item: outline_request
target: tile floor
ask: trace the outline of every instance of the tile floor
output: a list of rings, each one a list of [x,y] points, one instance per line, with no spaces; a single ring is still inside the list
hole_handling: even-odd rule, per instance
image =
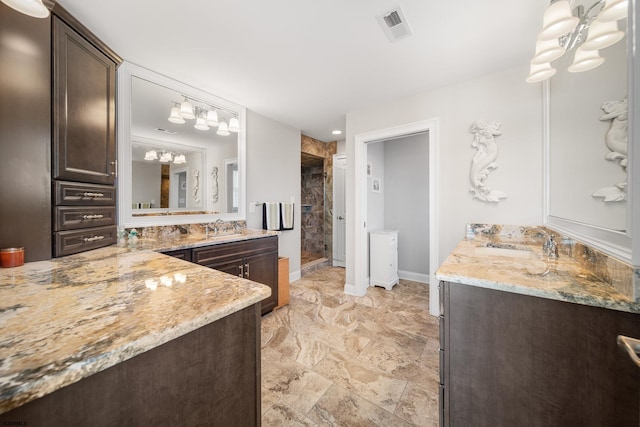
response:
[[[438,426],[438,320],[428,314],[429,298],[427,284],[403,280],[390,291],[380,288],[370,288],[365,298],[344,295],[344,268],[328,267],[309,274],[290,284],[291,304],[262,317],[262,426]]]

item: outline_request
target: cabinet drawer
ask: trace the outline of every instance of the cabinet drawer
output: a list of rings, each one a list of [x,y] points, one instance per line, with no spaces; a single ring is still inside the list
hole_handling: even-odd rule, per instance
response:
[[[110,186],[62,181],[55,181],[54,200],[54,204],[58,206],[80,206],[116,206],[116,191],[115,186]]]
[[[192,258],[191,254],[192,250],[190,249],[180,249],[182,250],[178,250],[162,252],[163,254],[171,256],[180,259],[191,262]]]
[[[209,266],[223,262],[227,262],[231,259],[243,258],[254,255],[273,251],[277,252],[278,248],[278,240],[276,235],[272,237],[268,237],[237,242],[224,243],[198,248],[192,249],[192,262],[203,265]]]
[[[55,231],[60,231],[87,228],[112,225],[116,225],[116,211],[115,207],[57,207],[54,209],[55,215]]]
[[[63,256],[81,252],[106,246],[117,243],[117,227],[115,226],[99,227],[69,231],[62,231],[54,233],[55,247],[55,257]]]

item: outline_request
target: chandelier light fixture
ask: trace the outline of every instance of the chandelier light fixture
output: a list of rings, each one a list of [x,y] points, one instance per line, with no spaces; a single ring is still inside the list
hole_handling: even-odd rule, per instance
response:
[[[551,62],[563,56],[567,51],[575,49],[573,64],[568,67],[569,72],[582,72],[595,68],[603,63],[604,59],[599,55],[599,51],[616,43],[624,37],[625,32],[619,30],[617,21],[627,17],[628,11],[628,0],[599,0],[586,9],[582,4],[571,8],[575,0],[553,0],[544,13],[542,31],[538,34],[534,56],[530,62],[530,73],[526,81],[530,83],[540,82],[549,78],[555,74],[556,69],[551,66]]]
[[[1,0],[3,3],[17,11],[26,15],[37,18],[47,18],[49,15],[49,9],[44,5],[42,0]]]
[[[236,133],[240,131],[240,124],[235,112],[219,107],[208,105],[201,101],[195,100],[184,95],[182,95],[184,99],[182,102],[173,101],[173,107],[171,107],[168,121],[177,124],[184,124],[188,120],[196,120],[194,128],[198,130],[206,131],[213,127],[217,127],[216,135],[227,136],[232,132]],[[230,115],[228,123],[219,117],[219,112],[224,111]],[[196,102],[202,104],[202,106],[194,105]]]

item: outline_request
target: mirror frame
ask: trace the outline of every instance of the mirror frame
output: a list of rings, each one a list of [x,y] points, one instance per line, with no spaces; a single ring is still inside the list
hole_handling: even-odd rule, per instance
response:
[[[629,128],[628,158],[630,159],[627,169],[628,179],[628,190],[626,230],[622,232],[550,215],[550,143],[550,79],[543,82],[543,124],[544,192],[543,208],[544,224],[550,228],[591,246],[613,257],[636,266],[640,264],[640,218],[634,218],[633,211],[640,213],[640,185],[634,185],[634,165],[640,165],[640,149],[637,149],[637,142],[640,138],[640,127],[635,121],[635,103],[639,94],[640,78],[634,80],[634,73],[640,70],[636,63],[637,59],[634,54],[638,36],[635,30],[636,16],[636,9],[633,1],[629,3],[627,37],[627,65],[628,69],[627,94],[629,105],[629,117],[634,118],[630,121]]]
[[[129,62],[124,61],[117,71],[118,117],[117,134],[118,138],[118,174],[117,178],[118,186],[118,225],[129,227],[137,227],[160,226],[211,222],[219,219],[227,221],[246,220],[246,108],[238,104],[234,103]],[[219,213],[185,214],[181,213],[144,216],[133,216],[133,211],[131,206],[132,188],[131,141],[131,82],[134,77],[140,78],[192,97],[237,113],[240,124],[240,130],[237,134],[238,150],[239,182],[239,208],[237,213]],[[209,210],[209,198],[207,194],[204,207],[205,211]],[[207,160],[207,178],[210,165]],[[209,191],[210,185],[205,185],[205,191]]]

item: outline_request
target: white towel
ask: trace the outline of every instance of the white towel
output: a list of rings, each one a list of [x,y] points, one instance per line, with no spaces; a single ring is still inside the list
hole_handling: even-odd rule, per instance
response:
[[[281,203],[282,226],[281,230],[292,230],[294,227],[294,203],[290,202],[288,203]]]
[[[276,202],[265,202],[263,205],[263,229],[268,230],[280,230],[281,228],[280,207],[280,203]]]

